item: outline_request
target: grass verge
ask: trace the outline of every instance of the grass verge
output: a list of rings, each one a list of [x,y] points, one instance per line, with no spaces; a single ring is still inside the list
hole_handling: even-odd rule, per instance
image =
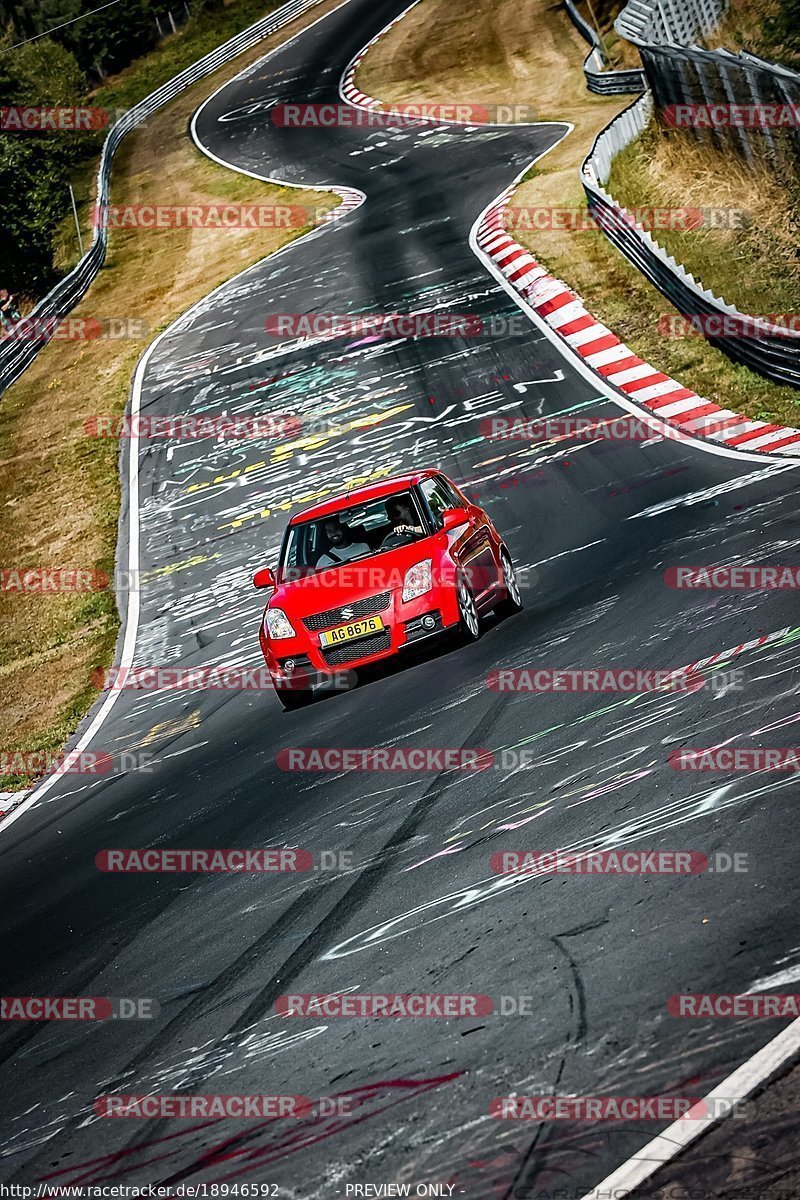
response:
[[[120,497],[116,440],[84,436],[84,420],[98,413],[120,414],[125,407],[133,367],[153,336],[213,288],[303,233],[304,229],[210,229],[112,230],[106,263],[74,317],[125,317],[147,323],[147,336],[122,340],[52,341],[0,402],[0,563],[15,570],[71,566],[113,572]],[[0,749],[57,752],[97,696],[91,674],[110,663],[119,628],[113,592],[28,594],[0,590],[0,684],[5,702],[0,710]],[[225,201],[266,205],[296,203],[327,211],[339,202],[331,193],[302,192],[270,186],[218,166],[200,154],[185,133],[190,116],[204,97],[266,51],[337,4],[331,0],[177,98],[122,144],[112,172],[112,204],[207,204]],[[19,771],[0,775],[0,788],[29,785],[31,776]]]
[[[800,293],[800,256],[797,237],[800,232],[800,198],[764,168],[749,168],[743,159],[722,156],[683,131],[661,129],[653,121],[638,139],[615,158],[608,188],[617,201],[630,207],[696,208],[713,210],[719,214],[719,226],[712,211],[699,229],[658,229],[655,239],[704,285],[742,311],[751,314],[791,313],[796,310]]]
[[[596,97],[587,92],[581,66],[586,47],[560,6],[536,0],[523,7],[511,0],[475,0],[467,20],[444,0],[425,0],[369,52],[359,69],[357,83],[367,93],[393,104],[423,99],[433,103],[465,101],[516,103],[530,99],[541,106],[541,118],[572,121],[575,130],[531,169],[511,200],[513,206],[585,211],[585,197],[579,178],[579,167],[598,131],[629,103],[629,99]],[[647,361],[714,402],[757,418],[800,426],[800,392],[778,386],[733,363],[699,337],[665,338],[657,326],[660,314],[677,312],[599,232],[541,229],[514,233],[539,261],[579,293],[588,309]],[[622,163],[631,202],[660,203],[652,190],[647,157],[640,164]],[[720,206],[720,180],[708,174],[699,177],[694,201],[681,193],[680,206],[696,203]],[[726,194],[724,203],[743,209],[755,204],[754,184],[742,195]],[[772,259],[781,263],[788,288],[792,272],[781,248],[787,243],[775,239]],[[722,251],[718,242],[708,242],[709,262]],[[696,168],[687,156],[686,179]],[[774,293],[770,291],[770,312],[775,310]]]

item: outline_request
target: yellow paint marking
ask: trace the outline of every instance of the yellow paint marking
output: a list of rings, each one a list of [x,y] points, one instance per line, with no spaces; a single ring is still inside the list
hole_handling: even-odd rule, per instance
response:
[[[401,404],[382,412],[371,413],[325,431],[280,444],[272,450],[270,460],[263,460],[225,474],[218,475],[211,481],[190,484],[185,493],[190,494],[239,478],[242,474],[280,463],[298,451],[311,451],[323,447],[336,438],[352,431],[370,428],[386,421],[402,412],[413,408],[414,404]]]
[[[241,517],[220,525],[217,529],[239,529],[247,522],[256,519],[265,519],[275,512],[286,511],[308,501],[295,498],[271,507],[267,507],[246,513]],[[368,475],[353,477],[334,487],[328,487],[310,495],[320,499],[354,487],[381,479],[394,473],[396,466],[381,467]],[[306,493],[307,499],[311,497]]]
[[[141,739],[130,744],[129,749],[134,749],[146,747],[157,741],[162,741],[199,727],[201,718],[199,709],[194,709],[187,714],[155,724],[143,735]]]
[[[219,557],[219,554],[215,553],[210,555],[198,555],[180,562],[172,563],[162,567],[155,568],[147,572],[142,575],[142,583],[151,579],[171,575],[177,572],[185,570],[205,562],[209,562]]]

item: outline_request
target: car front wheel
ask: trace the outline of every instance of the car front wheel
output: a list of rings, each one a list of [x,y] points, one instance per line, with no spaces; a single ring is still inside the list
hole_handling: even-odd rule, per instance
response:
[[[500,553],[500,564],[505,595],[496,610],[499,616],[503,617],[521,611],[523,607],[520,590],[511,558],[506,550],[502,549]]]
[[[457,597],[460,621],[459,630],[462,637],[468,641],[476,641],[480,635],[480,622],[474,598],[465,580],[460,578],[457,584]]]

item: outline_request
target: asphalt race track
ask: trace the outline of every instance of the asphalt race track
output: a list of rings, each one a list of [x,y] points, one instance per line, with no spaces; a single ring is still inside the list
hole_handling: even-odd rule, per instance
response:
[[[249,586],[254,569],[274,562],[287,515],[353,481],[438,465],[491,513],[523,573],[525,612],[488,626],[476,645],[442,648],[289,715],[268,690],[122,691],[91,743],[102,751],[143,755],[140,767],[101,777],[64,776],[0,833],[3,994],[154,997],[162,1007],[155,1020],[4,1024],[0,1036],[3,1101],[1,1179],[8,1184],[170,1184],[262,1182],[297,1200],[344,1196],[346,1184],[446,1184],[469,1198],[580,1196],[659,1131],[659,1123],[504,1122],[488,1115],[492,1099],[510,1095],[703,1095],[780,1030],[781,1020],[676,1019],[666,1009],[672,993],[763,991],[800,964],[793,923],[797,786],[793,773],[676,772],[666,760],[674,747],[734,744],[784,747],[796,737],[800,621],[792,592],[673,591],[662,575],[673,564],[793,562],[798,533],[798,473],[792,465],[677,441],[540,443],[487,440],[479,426],[489,416],[619,411],[567,362],[485,270],[468,244],[477,216],[521,170],[566,133],[560,124],[510,128],[276,128],[268,115],[276,102],[338,102],[338,80],[351,57],[404,7],[404,0],[351,0],[209,99],[195,120],[198,143],[234,168],[295,183],[360,189],[362,206],[225,285],[158,340],[143,371],[142,414],[296,414],[331,427],[289,440],[137,442],[141,586],[135,665],[259,664],[258,628],[264,597]],[[105,847],[286,847],[350,851],[347,869],[276,875],[114,875],[97,870],[94,856]],[[497,876],[489,856],[503,850],[628,847],[747,854],[748,872],[644,877]],[[688,693],[505,695],[486,687],[487,672],[501,667],[678,667],[721,652],[715,668],[739,672],[733,682]],[[95,1097],[112,1092],[289,1093],[347,1099],[335,1113],[298,1120],[109,1120],[94,1115]],[[481,315],[492,331],[478,337],[282,341],[265,331],[265,318],[287,313],[407,312],[432,309]],[[489,747],[501,767],[478,773],[283,772],[275,762],[281,748],[296,747]],[[473,1019],[283,1018],[274,1005],[282,993],[480,993],[494,998],[494,1013]],[[501,997],[532,997],[529,1015],[500,1015]],[[121,528],[121,567],[132,531],[129,491]],[[771,634],[764,644],[729,658],[723,652]]]

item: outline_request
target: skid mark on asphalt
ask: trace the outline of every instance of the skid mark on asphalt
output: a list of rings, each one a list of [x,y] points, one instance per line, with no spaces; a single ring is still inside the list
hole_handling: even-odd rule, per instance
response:
[[[716,779],[708,784],[698,784],[691,795],[653,808],[600,833],[581,838],[559,847],[565,852],[582,852],[623,846],[709,816],[797,784],[791,777],[776,780],[774,773],[754,771],[722,784]],[[482,880],[458,892],[430,899],[418,906],[349,937],[322,955],[322,961],[329,961],[378,946],[435,921],[453,916],[546,874],[543,870],[524,876],[503,876]],[[557,806],[570,808],[631,785],[657,770],[665,770],[663,748],[642,746],[641,753],[650,757],[638,769],[614,773],[604,784],[596,779],[558,795]],[[667,718],[681,714],[684,703],[703,695],[702,691],[669,696],[645,693],[627,697],[577,718],[574,725],[600,719],[630,705],[659,709],[659,726]],[[775,632],[767,643],[750,648],[750,654],[794,655],[800,627]],[[752,717],[759,706],[765,707],[772,703],[771,697],[752,702],[747,724],[736,704],[731,715],[738,717],[740,740],[755,737],[759,726],[752,728]],[[570,725],[559,725],[500,747],[495,751],[518,749]],[[706,715],[710,744],[718,744],[719,715]],[[532,756],[531,765],[537,777],[549,761],[545,751],[538,757]],[[516,827],[511,815],[494,826],[498,832]],[[458,839],[466,849],[473,830],[458,829]],[[702,725],[695,725],[692,735],[695,744],[704,744]],[[615,769],[613,761],[598,767],[598,775]],[[629,732],[640,732],[641,722],[634,717]],[[519,804],[519,797],[509,799],[509,808]],[[487,835],[483,826],[481,839]]]
[[[434,1077],[383,1079],[331,1093],[333,1099],[347,1099],[352,1106],[352,1115],[335,1117],[313,1116],[291,1124],[289,1129],[279,1121],[269,1120],[252,1124],[244,1131],[212,1140],[212,1131],[221,1125],[216,1121],[201,1122],[160,1137],[150,1135],[140,1144],[47,1172],[40,1177],[46,1182],[57,1181],[62,1186],[88,1186],[123,1177],[126,1172],[144,1168],[166,1172],[171,1164],[185,1163],[189,1149],[189,1162],[178,1170],[160,1176],[157,1183],[167,1187],[202,1171],[216,1169],[215,1182],[222,1183],[233,1180],[257,1167],[267,1167],[290,1158],[314,1145],[342,1136],[364,1122],[399,1108],[394,1120],[395,1126],[402,1120],[402,1106],[457,1080],[461,1073],[456,1071]]]

